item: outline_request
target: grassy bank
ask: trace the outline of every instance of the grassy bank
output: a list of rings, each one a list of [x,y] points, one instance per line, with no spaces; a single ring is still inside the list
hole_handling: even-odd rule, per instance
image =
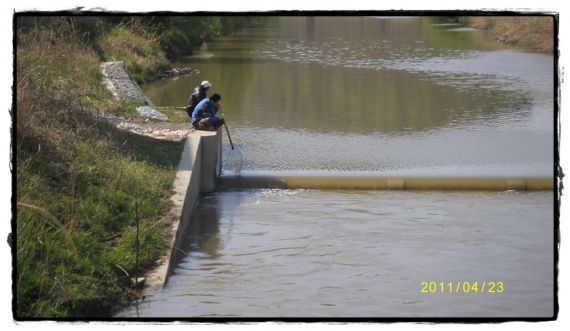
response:
[[[546,16],[484,16],[482,17],[471,17],[469,21],[472,26],[486,31],[490,38],[500,43],[517,47],[530,51],[553,54],[553,40],[554,18]]]
[[[123,61],[127,72],[139,83],[147,82],[155,79],[159,71],[169,69],[169,62],[156,37],[149,29],[139,23],[139,20],[133,20],[126,23],[121,23],[110,28],[109,31],[101,36],[98,41],[98,45],[103,55],[103,60],[108,61]]]
[[[25,17],[32,22],[18,22],[16,53],[15,158],[17,212],[15,233],[16,285],[15,318],[107,316],[132,299],[135,291],[131,283],[131,277],[154,264],[166,245],[162,233],[168,225],[160,221],[169,209],[170,191],[183,143],[163,142],[119,131],[93,116],[93,112],[133,116],[133,106],[114,99],[101,85],[100,62],[115,57],[131,58],[134,68],[140,67],[143,71],[165,62],[164,52],[154,47],[152,39],[140,38],[127,26],[109,30],[106,26],[88,35],[79,22],[63,17],[48,17],[37,19]],[[140,224],[139,269],[135,265],[136,221]]]
[[[204,42],[230,33],[246,27],[262,24],[264,19],[256,17],[222,16],[168,16],[146,17],[118,17],[105,20],[99,17],[100,25],[106,29],[104,33],[99,32],[100,36],[97,40],[96,47],[105,61],[123,60],[127,71],[139,83],[144,83],[157,79],[161,73],[171,68],[169,63],[182,56],[189,55]]]

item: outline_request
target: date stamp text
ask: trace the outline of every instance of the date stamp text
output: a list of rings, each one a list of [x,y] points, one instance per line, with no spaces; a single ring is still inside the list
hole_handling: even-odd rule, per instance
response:
[[[420,293],[435,294],[502,294],[505,290],[505,285],[503,281],[420,281]]]

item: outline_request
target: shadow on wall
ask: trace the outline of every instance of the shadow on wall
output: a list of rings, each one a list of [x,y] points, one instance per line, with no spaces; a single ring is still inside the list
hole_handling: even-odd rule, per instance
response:
[[[192,218],[190,227],[180,248],[182,254],[179,254],[175,262],[175,269],[177,264],[188,262],[196,252],[200,256],[204,255],[209,259],[217,259],[221,257],[220,252],[222,248],[222,243],[226,241],[231,234],[233,226],[235,212],[248,195],[256,194],[257,190],[247,190],[238,192],[218,192],[207,194],[202,196],[196,207]]]

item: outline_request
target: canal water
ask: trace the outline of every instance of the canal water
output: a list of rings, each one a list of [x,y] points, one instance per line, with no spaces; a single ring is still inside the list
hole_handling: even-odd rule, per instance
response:
[[[328,17],[316,17],[314,21],[301,17],[269,18],[266,26],[207,44],[203,50],[180,64],[199,69],[200,75],[159,82],[145,87],[145,92],[157,106],[184,106],[192,88],[204,79],[213,82],[212,92],[221,93],[224,111],[232,137],[244,156],[243,171],[341,171],[358,171],[389,175],[553,176],[553,56],[500,48],[487,40],[482,32],[428,18]]]
[[[124,315],[134,317],[546,317],[553,313],[553,249],[552,194],[501,192],[495,193],[279,190],[264,189],[220,192],[204,197],[200,203],[183,250],[186,255],[175,269],[164,290],[156,292],[128,310]],[[504,291],[480,293],[483,282],[502,282]],[[443,292],[439,287],[434,292],[422,293],[422,282],[444,282]],[[463,282],[478,283],[477,290],[463,290]],[[460,291],[456,292],[457,282],[461,282]]]
[[[242,174],[352,174],[422,176],[553,176],[554,127],[553,112],[553,57],[502,47],[489,41],[482,32],[440,19],[424,17],[269,17],[265,25],[212,42],[180,64],[199,69],[201,74],[162,81],[144,87],[146,94],[158,106],[183,106],[192,88],[205,78],[213,83],[212,92],[221,93],[223,108],[233,140],[244,156]],[[264,317],[545,317],[553,315],[553,226],[554,192],[425,192],[284,190],[256,189],[219,192],[202,197],[185,244],[184,255],[165,288],[123,312],[119,316],[144,317],[245,316]],[[448,292],[459,282],[476,283],[480,291],[484,282],[502,282],[502,293]],[[444,285],[433,293],[422,293],[422,281]]]

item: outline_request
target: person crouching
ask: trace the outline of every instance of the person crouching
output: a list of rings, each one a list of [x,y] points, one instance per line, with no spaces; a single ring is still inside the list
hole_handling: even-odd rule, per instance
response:
[[[192,125],[196,130],[214,131],[224,124],[224,119],[216,117],[216,114],[219,110],[221,113],[221,102],[220,104],[221,96],[215,92],[211,97],[204,99],[197,104],[192,114]]]
[[[187,103],[186,110],[190,118],[192,115],[192,113],[199,102],[206,98],[208,90],[212,87],[212,84],[208,81],[202,81],[200,85],[198,87],[194,88],[193,92],[189,98]]]

